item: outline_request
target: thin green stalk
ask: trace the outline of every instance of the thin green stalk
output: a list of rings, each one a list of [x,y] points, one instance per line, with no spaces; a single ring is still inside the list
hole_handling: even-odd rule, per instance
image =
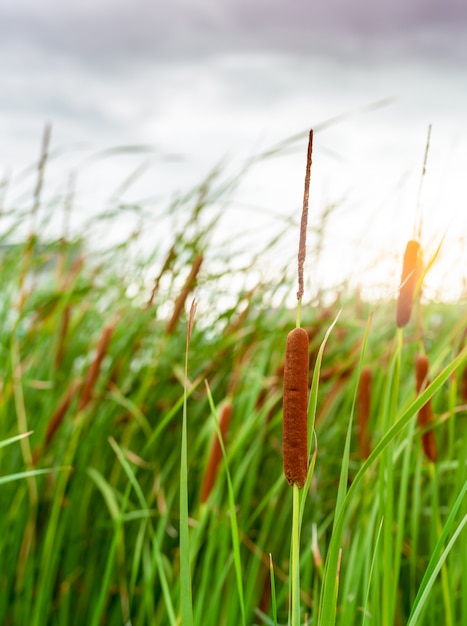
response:
[[[93,617],[90,623],[93,626],[97,626],[102,617],[102,613],[110,585],[110,578],[115,560],[117,560],[118,572],[120,583],[120,591],[122,610],[122,617],[125,624],[130,623],[130,615],[128,603],[128,591],[124,569],[125,562],[124,551],[123,514],[127,505],[128,495],[123,503],[121,509],[118,505],[114,490],[101,474],[93,468],[88,468],[88,474],[95,483],[102,495],[106,504],[113,522],[114,531],[112,541],[100,590],[99,599],[95,605]]]
[[[461,564],[461,569],[458,575],[460,579],[459,584],[459,592],[461,600],[460,615],[458,622],[462,624],[467,623],[467,576],[464,575],[464,564]],[[467,463],[459,463],[458,479],[466,482],[463,484],[467,484]],[[467,437],[464,437],[459,449],[458,456],[459,459],[467,459]],[[460,540],[459,551],[460,554],[467,554],[467,533],[464,532]],[[467,497],[463,502],[461,509],[461,515],[467,515]],[[456,491],[458,488],[457,481],[456,483]]]
[[[403,412],[393,426],[382,437],[360,468],[348,490],[340,512],[335,521],[327,560],[327,569],[331,566],[334,577],[337,570],[339,546],[333,545],[342,534],[346,510],[348,505],[369,467],[380,454],[388,448],[398,434],[405,428],[413,417],[420,409],[446,381],[463,361],[467,353],[466,347],[451,363],[447,365],[416,399]],[[329,585],[330,575],[325,576],[321,598],[318,622],[319,626],[330,626],[334,624],[335,618],[335,586]]]
[[[0,485],[16,481],[50,473],[56,471],[64,470],[70,468],[58,467],[54,468],[44,468],[32,470],[11,474],[4,476],[0,476]]]
[[[31,626],[40,626],[43,622],[44,615],[48,615],[48,608],[51,600],[60,553],[63,530],[59,528],[65,492],[69,479],[69,472],[64,472],[58,478],[44,542],[38,578],[40,582],[32,618]],[[64,467],[71,467],[77,450],[84,421],[84,415],[79,413],[73,421],[73,427],[64,456]]]
[[[300,626],[300,540],[299,517],[299,512],[300,494],[298,486],[295,482],[293,485],[293,508],[292,523],[291,544],[292,548],[291,553],[291,622],[292,626]]]
[[[376,536],[373,554],[367,580],[367,588],[365,594],[362,610],[363,615],[362,622],[362,626],[365,626],[365,622],[370,621],[372,619],[367,609],[369,600],[370,589],[378,553],[378,547],[384,521],[385,520],[381,519]]]
[[[156,563],[165,602],[165,612],[171,626],[175,626],[176,622],[175,611],[172,602],[170,592],[169,583],[166,576],[160,545],[160,541],[153,529],[152,524],[149,524],[149,533],[152,544],[152,551],[151,560]],[[143,492],[130,465],[126,459],[122,451],[114,439],[110,438],[109,442],[124,470],[129,480],[129,484],[125,493],[124,500],[121,509],[121,516],[125,510],[126,502],[129,495],[130,485],[134,490],[143,511],[149,508]],[[161,524],[160,529],[162,534],[165,530],[165,524]]]
[[[22,371],[23,367],[21,362],[19,341],[15,330],[12,335],[11,348],[11,360],[14,397],[17,420],[18,430],[20,434],[29,433],[27,413],[23,390]],[[27,559],[34,540],[36,519],[38,504],[38,493],[36,480],[34,474],[29,474],[26,478],[28,488],[29,500],[29,515],[25,531],[24,538],[22,563],[20,563],[19,573],[17,584],[21,587]],[[25,436],[20,438],[20,443],[22,454],[24,464],[27,470],[31,470],[33,466],[31,447],[29,437]]]
[[[436,537],[439,538],[442,533],[442,528],[439,501],[439,476],[436,471],[436,467],[433,463],[429,463],[429,471],[432,488],[433,497],[432,502],[432,511],[433,529]],[[445,621],[443,626],[453,626],[452,600],[451,585],[449,578],[448,570],[445,563],[441,568],[441,587],[444,606],[444,617]]]
[[[447,458],[454,458],[455,430],[457,421],[455,408],[457,403],[458,391],[458,387],[457,376],[453,376],[450,380],[448,400],[448,408],[450,416],[448,422],[448,447]]]
[[[404,444],[405,448],[403,453],[402,468],[398,490],[396,534],[394,550],[394,578],[393,587],[397,590],[399,582],[401,565],[403,542],[405,536],[408,500],[407,498],[409,482],[413,465],[413,441],[416,425],[416,421],[414,418],[409,424],[406,437],[404,439]],[[393,602],[397,599],[394,597]]]
[[[191,577],[189,530],[188,503],[188,473],[187,450],[187,406],[188,384],[188,353],[196,306],[194,300],[191,308],[187,334],[185,358],[183,414],[182,423],[181,459],[180,470],[180,605],[182,624],[185,626],[193,626],[192,582]]]
[[[296,318],[296,327],[299,328],[300,328],[301,320],[301,309],[302,299],[300,298],[297,303]]]
[[[243,626],[247,625],[246,624],[245,605],[243,589],[243,578],[240,553],[239,533],[238,528],[237,516],[235,504],[235,495],[232,481],[227,461],[227,457],[222,435],[220,430],[218,417],[216,411],[213,398],[207,381],[205,381],[208,399],[212,414],[215,419],[215,426],[224,461],[228,488],[229,504],[233,553],[238,595]]]
[[[337,494],[336,499],[334,524],[324,570],[323,583],[319,607],[318,626],[327,626],[335,623],[337,607],[340,559],[345,507],[348,495],[347,489],[350,453],[350,446],[352,434],[352,426],[358,391],[358,383],[354,391],[351,409],[347,428]],[[359,379],[367,345],[372,318],[370,314],[366,325],[357,372],[357,382]]]
[[[394,546],[394,458],[395,444],[393,440],[383,454],[381,459],[380,500],[382,507],[382,515],[384,519],[383,531],[382,592],[382,626],[393,626],[394,619],[398,572],[395,571],[397,556],[395,552],[398,548]],[[389,432],[397,412],[403,333],[403,329],[397,328],[396,347],[391,365],[389,377],[387,384],[387,398],[383,415],[383,426],[384,432]]]
[[[436,578],[448,555],[458,538],[467,522],[467,514],[462,518],[446,548],[443,551],[443,546],[452,527],[457,513],[460,508],[464,498],[467,493],[467,483],[465,483],[456,500],[451,510],[442,532],[434,549],[424,576],[421,583],[410,614],[408,619],[407,626],[416,626]]]
[[[270,574],[271,596],[272,614],[273,618],[274,626],[277,626],[277,604],[276,593],[275,582],[274,567],[271,553],[269,554],[270,564],[270,569],[269,567]]]
[[[33,431],[29,431],[0,441],[0,448],[2,448],[12,444],[31,435]]]

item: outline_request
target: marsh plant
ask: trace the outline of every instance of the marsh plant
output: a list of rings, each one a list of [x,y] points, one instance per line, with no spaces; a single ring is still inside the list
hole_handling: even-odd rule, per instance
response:
[[[47,208],[41,200],[44,158],[26,208],[4,201],[1,257],[0,342],[0,503],[0,623],[6,626],[137,625],[229,626],[274,624],[456,626],[467,624],[467,539],[466,302],[429,302],[421,298],[423,240],[413,240],[404,258],[399,298],[363,304],[354,292],[342,290],[337,299],[304,296],[300,282],[296,311],[284,306],[296,283],[287,272],[271,281],[259,277],[253,265],[233,269],[212,235],[228,186],[216,172],[169,207],[177,225],[169,244],[135,260],[130,241],[95,254],[78,235],[44,241],[40,224]],[[290,227],[301,236],[299,267],[306,267],[303,226],[296,222]],[[33,197],[33,232],[20,235]]]

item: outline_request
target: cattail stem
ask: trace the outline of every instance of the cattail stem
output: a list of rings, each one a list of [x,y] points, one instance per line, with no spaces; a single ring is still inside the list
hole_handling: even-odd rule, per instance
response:
[[[296,483],[293,486],[293,503],[292,526],[292,544],[291,567],[291,603],[292,607],[291,616],[291,626],[300,626],[300,554],[299,545],[300,539],[299,516],[299,489]]]
[[[299,328],[301,324],[301,305],[302,301],[300,298],[297,303],[296,322],[296,327]]]

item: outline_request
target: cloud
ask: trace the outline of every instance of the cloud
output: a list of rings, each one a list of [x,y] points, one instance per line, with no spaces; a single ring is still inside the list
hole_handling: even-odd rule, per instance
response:
[[[61,3],[50,0],[43,0],[40,5],[30,0],[18,0],[9,7],[0,9],[0,38],[4,50],[13,45],[24,45],[50,54],[71,58],[85,64],[113,68],[139,61],[153,62],[230,52],[274,52],[338,54],[361,50],[365,42],[389,44],[396,39],[404,50],[409,46],[426,50],[427,46],[442,54],[466,55],[465,35],[467,24],[467,6],[463,0],[394,0],[390,3],[377,3],[366,0],[314,2],[303,0],[228,0],[220,4],[214,0],[176,0],[155,2],[108,0]]]

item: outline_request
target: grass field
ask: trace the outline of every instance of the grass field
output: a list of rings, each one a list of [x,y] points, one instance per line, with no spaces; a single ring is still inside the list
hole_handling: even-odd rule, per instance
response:
[[[18,243],[14,223],[3,236],[1,257],[0,394],[0,625],[9,626],[176,625],[230,626],[290,623],[290,565],[293,491],[284,478],[282,460],[282,381],[286,335],[295,325],[295,312],[277,302],[296,286],[267,280],[229,294],[226,285],[239,279],[226,263],[220,273],[209,264],[209,239],[199,194],[164,258],[156,251],[140,263],[128,258],[125,245],[91,257],[81,239],[43,242],[33,234]],[[300,604],[294,619],[299,624],[461,626],[467,623],[467,494],[467,303],[417,302],[408,325],[397,329],[394,297],[373,304],[361,301],[357,293],[341,293],[333,301],[317,298],[301,307],[301,325],[308,331],[310,350],[310,434],[311,468],[307,485],[300,493]],[[429,374],[416,394],[415,358],[421,354],[428,356]],[[195,294],[198,305],[188,346],[188,311]],[[365,398],[359,382],[362,369],[371,381],[371,393]],[[428,430],[434,435],[437,455],[427,458]],[[419,412],[429,406],[432,421],[420,427]],[[222,429],[224,445],[211,452]]]

